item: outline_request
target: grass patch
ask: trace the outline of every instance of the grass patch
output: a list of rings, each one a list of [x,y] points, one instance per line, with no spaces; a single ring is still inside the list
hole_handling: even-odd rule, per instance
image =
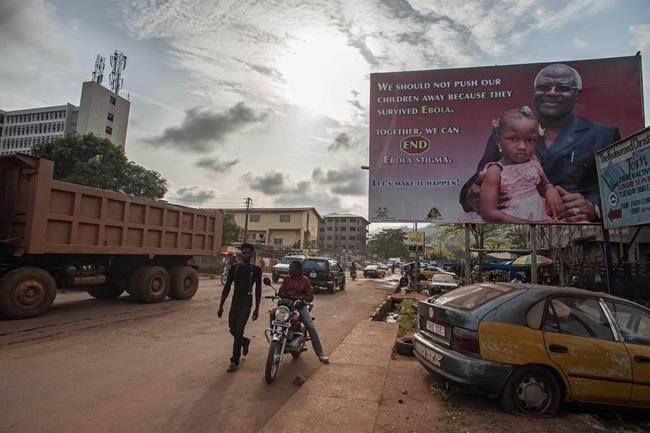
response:
[[[401,307],[399,312],[398,321],[399,325],[398,330],[398,336],[401,337],[407,335],[411,333],[416,330],[417,324],[417,313],[413,307],[413,305],[417,305],[417,301],[413,299],[404,299],[401,303]]]

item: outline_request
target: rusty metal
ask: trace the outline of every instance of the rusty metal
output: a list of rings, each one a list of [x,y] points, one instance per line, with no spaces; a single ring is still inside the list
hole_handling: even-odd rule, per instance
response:
[[[164,255],[205,256],[217,256],[220,250],[223,219],[223,212],[219,210],[201,210],[158,201],[133,197],[114,192],[53,180],[53,161],[17,154],[0,157],[0,242],[14,248],[14,253],[41,254],[119,254],[157,256]]]
[[[75,286],[91,286],[98,285],[106,283],[106,275],[97,275],[95,276],[75,276],[70,278],[70,283]]]

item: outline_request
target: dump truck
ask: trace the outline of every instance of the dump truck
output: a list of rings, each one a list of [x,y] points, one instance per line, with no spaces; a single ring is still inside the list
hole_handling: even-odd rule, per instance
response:
[[[145,303],[161,302],[167,297],[175,299],[191,299],[198,289],[198,272],[187,263],[193,256],[216,256],[220,252],[223,221],[223,212],[219,210],[202,210],[80,185],[52,179],[54,162],[22,154],[0,156],[0,314],[13,320],[41,315],[51,307],[59,288],[76,287],[86,289],[90,295],[102,299],[116,299],[126,291],[136,300]]]

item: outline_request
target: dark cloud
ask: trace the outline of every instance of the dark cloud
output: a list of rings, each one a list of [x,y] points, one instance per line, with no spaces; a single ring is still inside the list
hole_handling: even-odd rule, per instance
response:
[[[209,153],[213,148],[215,143],[223,143],[228,135],[250,124],[258,123],[265,118],[267,114],[256,114],[246,103],[241,102],[225,111],[217,113],[210,111],[203,111],[196,107],[186,111],[185,117],[180,126],[166,128],[161,136],[147,139],[146,142],[155,146],[167,146],[180,150],[201,153]]]
[[[261,192],[265,194],[272,195],[280,194],[286,191],[290,184],[290,179],[288,175],[278,172],[273,171],[260,176],[253,176],[250,172],[243,175],[241,179],[246,183],[251,190]]]
[[[195,164],[196,167],[207,169],[217,172],[225,173],[230,171],[234,166],[241,161],[237,159],[227,161],[223,161],[217,157],[212,158],[206,157],[198,160]]]
[[[339,133],[335,138],[333,142],[326,148],[330,151],[348,150],[354,147],[352,142],[348,134],[344,133]]]
[[[277,206],[292,207],[315,207],[321,213],[340,212],[347,211],[347,209],[342,209],[342,205],[339,197],[331,194],[325,190],[317,187],[310,181],[300,181],[289,187],[281,194],[275,198],[274,203]]]
[[[353,167],[342,168],[326,171],[319,167],[313,170],[312,179],[315,183],[329,187],[330,191],[335,194],[361,196],[367,194],[367,174],[359,168]]]
[[[199,204],[215,198],[216,196],[215,192],[211,190],[206,190],[201,188],[197,186],[189,186],[181,188],[176,191],[176,196],[170,200],[174,201],[174,200],[184,203],[182,204],[189,203],[187,204],[195,203]]]

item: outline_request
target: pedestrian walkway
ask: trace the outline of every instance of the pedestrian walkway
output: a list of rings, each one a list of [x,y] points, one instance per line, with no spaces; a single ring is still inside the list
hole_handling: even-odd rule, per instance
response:
[[[330,356],[330,364],[322,366],[287,402],[259,432],[264,433],[320,433],[339,432],[372,433],[379,414],[382,397],[387,381],[392,352],[398,324],[366,320],[359,323]]]

